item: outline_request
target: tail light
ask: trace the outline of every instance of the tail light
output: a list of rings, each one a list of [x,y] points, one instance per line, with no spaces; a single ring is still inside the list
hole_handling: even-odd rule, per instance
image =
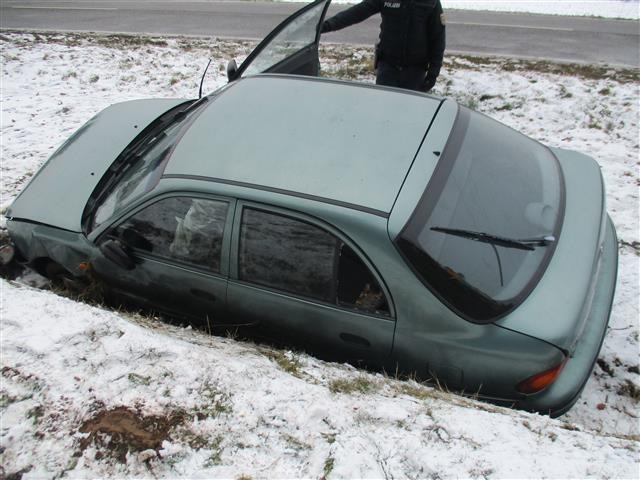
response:
[[[516,387],[517,391],[526,394],[532,394],[540,391],[544,389],[554,382],[562,370],[567,360],[566,357],[561,363],[549,369],[534,375],[520,382]]]

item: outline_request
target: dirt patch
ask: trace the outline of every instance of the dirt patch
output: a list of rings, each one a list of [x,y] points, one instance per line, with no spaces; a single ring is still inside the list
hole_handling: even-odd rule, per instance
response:
[[[135,452],[147,450],[160,450],[163,441],[168,439],[170,430],[185,421],[184,415],[179,413],[166,416],[143,415],[126,407],[119,407],[114,409],[100,412],[91,419],[83,423],[79,431],[90,435],[81,442],[81,450],[83,451],[92,443],[98,447],[96,459],[102,458],[106,455],[110,455],[122,463],[126,463],[126,456],[128,452]]]

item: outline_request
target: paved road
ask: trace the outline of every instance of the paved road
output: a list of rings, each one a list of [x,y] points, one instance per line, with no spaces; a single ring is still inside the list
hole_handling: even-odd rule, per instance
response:
[[[254,1],[176,0],[0,0],[0,29],[28,29],[198,35],[208,35],[226,38],[259,39],[302,4]],[[586,63],[608,63],[614,65],[640,67],[640,23],[636,21],[487,12],[459,11],[448,11],[447,52],[455,53],[485,54],[524,58],[538,58]],[[360,44],[373,44],[378,35],[379,17],[374,16],[361,24],[323,36],[324,41]],[[344,7],[331,6],[330,15]]]

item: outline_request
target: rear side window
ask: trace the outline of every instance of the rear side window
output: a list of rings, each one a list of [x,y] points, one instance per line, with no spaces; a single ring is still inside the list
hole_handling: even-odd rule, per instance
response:
[[[461,107],[449,140],[432,178],[409,221],[395,242],[423,283],[453,309],[469,320],[478,323],[488,323],[507,313],[520,304],[533,288],[544,271],[553,252],[563,216],[564,206],[563,180],[557,161],[550,150],[533,140],[485,116]]]
[[[386,298],[375,277],[353,250],[334,235],[313,224],[287,216],[250,208],[244,208],[241,226],[238,272],[240,280],[332,304],[365,312],[388,315],[389,309]]]
[[[116,234],[126,245],[162,258],[189,264],[215,272],[220,272],[222,244],[228,206],[226,202],[208,199],[185,197],[172,197],[158,201],[135,214],[117,227]]]

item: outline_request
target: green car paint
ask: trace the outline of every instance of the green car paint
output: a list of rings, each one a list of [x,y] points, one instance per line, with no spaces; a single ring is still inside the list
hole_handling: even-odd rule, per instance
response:
[[[32,192],[60,191],[60,179],[50,175],[50,161],[12,206],[7,226],[21,254],[36,266],[52,260],[74,275],[82,275],[77,264],[90,259],[96,272],[115,288],[137,300],[179,314],[191,313],[203,321],[258,322],[281,334],[324,347],[339,356],[394,371],[414,372],[422,379],[436,379],[450,388],[500,403],[553,414],[563,413],[575,402],[592,369],[606,329],[615,285],[617,258],[615,232],[607,217],[601,176],[593,159],[573,153],[555,150],[565,181],[566,204],[563,223],[552,257],[531,293],[507,315],[486,324],[474,323],[456,313],[420,281],[394,242],[411,216],[445,150],[459,108],[455,102],[399,90],[296,77],[266,75],[237,81],[215,96],[179,140],[157,185],[90,231],[79,232],[81,214],[92,190],[74,183],[63,185],[77,207],[57,225],[45,206]],[[314,299],[242,280],[237,262],[242,245],[240,226],[244,212],[253,209],[286,215],[328,232],[355,253],[377,281],[389,304],[385,311],[364,311]],[[158,201],[184,195],[228,204],[219,272],[167,261],[134,249],[135,268],[127,271],[107,258],[99,248],[127,219]],[[522,381],[566,361],[563,371],[551,386],[537,393],[525,395],[515,388]],[[72,166],[87,161],[85,150],[66,149],[56,155],[55,162]],[[91,123],[83,135],[101,138],[100,131],[121,128],[116,120],[108,124]],[[97,155],[95,169],[108,170],[106,156]],[[252,116],[254,102],[264,114]],[[94,149],[111,147],[105,142]],[[109,150],[114,160],[120,153]],[[149,108],[147,122],[154,118]]]
[[[423,95],[403,94],[393,90],[382,90],[355,84],[337,84],[326,81],[302,82],[292,77],[277,77],[246,78],[233,85],[202,113],[201,119],[192,126],[176,148],[165,170],[165,175],[187,175],[219,178],[227,181],[267,186],[272,189],[297,192],[389,213],[408,170],[440,101]]]
[[[59,147],[32,179],[13,204],[7,213],[7,217],[27,219],[31,221],[54,225],[59,228],[76,232],[81,232],[81,217],[87,199],[114,160],[135,137],[150,123],[166,111],[186,101],[177,99],[153,99],[151,100],[136,100],[113,105],[100,112],[79,129]],[[42,210],[43,199],[56,208]],[[52,177],[58,181],[52,182]]]

